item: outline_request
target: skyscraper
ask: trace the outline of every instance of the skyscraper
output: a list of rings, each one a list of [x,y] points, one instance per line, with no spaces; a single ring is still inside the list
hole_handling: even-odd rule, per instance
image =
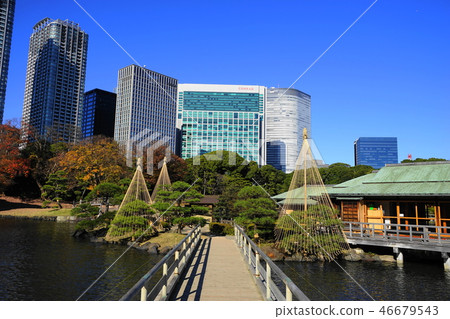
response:
[[[359,137],[354,143],[354,147],[355,165],[366,165],[371,166],[376,169],[379,169],[385,166],[385,164],[398,164],[398,154],[397,137]]]
[[[175,151],[176,135],[175,121],[176,119],[176,97],[178,80],[170,77],[144,68],[136,65],[130,65],[118,71],[117,99],[116,110],[114,139],[123,144],[132,140],[137,141],[151,137],[153,141],[164,140],[168,142],[164,144],[169,146],[173,153]]]
[[[9,61],[11,44],[11,39],[12,35],[14,14],[15,4],[15,0],[2,0],[0,3],[0,125],[3,121],[3,115],[4,111],[5,97],[7,82]]]
[[[114,137],[114,128],[116,104],[116,94],[114,93],[98,89],[94,89],[84,93],[83,115],[82,120],[82,137],[85,138],[97,135],[101,135],[109,137]]]
[[[265,164],[265,144],[260,142],[264,139],[265,130],[264,124],[265,92],[266,88],[262,86],[194,84],[181,84],[177,87],[179,91],[177,113],[177,128],[181,134],[181,158],[189,158],[216,150],[225,150],[235,152],[249,161],[254,161],[261,165]]]
[[[33,28],[33,32],[30,39],[23,111],[23,129],[32,130],[38,135],[53,141],[76,142],[81,136],[81,125],[87,54],[88,36],[76,23],[66,20],[53,20],[46,18],[37,23]]]
[[[309,135],[311,131],[311,96],[296,89],[274,88],[267,89],[266,122],[267,162],[276,168],[288,173],[294,170],[296,161],[302,145],[302,140],[303,128],[307,128]]]

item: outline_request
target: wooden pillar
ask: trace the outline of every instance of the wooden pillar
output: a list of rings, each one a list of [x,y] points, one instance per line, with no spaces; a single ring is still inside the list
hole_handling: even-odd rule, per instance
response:
[[[398,201],[396,204],[396,206],[397,220],[397,224],[400,224],[400,205]]]
[[[416,225],[419,225],[418,218],[418,204],[419,203],[415,202],[415,211],[416,221]],[[418,230],[418,229],[419,228],[415,229]]]
[[[434,225],[438,226],[441,226],[441,221],[440,210],[440,206],[439,202],[436,202],[435,209],[435,214],[436,224]]]

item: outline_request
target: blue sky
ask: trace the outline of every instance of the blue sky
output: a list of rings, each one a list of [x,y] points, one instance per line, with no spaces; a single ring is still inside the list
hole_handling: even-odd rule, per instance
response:
[[[362,136],[393,136],[399,139],[399,160],[405,159],[409,153],[415,158],[439,157],[450,159],[450,0],[379,0],[293,87],[312,95],[312,137],[326,163],[343,162],[353,165],[353,141]],[[140,64],[152,70],[177,78],[181,83],[239,84],[287,87],[375,0],[228,1],[155,1],[77,0]],[[45,17],[67,19],[77,22],[89,35],[86,90],[97,88],[111,91],[116,87],[118,69],[134,63],[72,0],[17,0],[4,119],[21,118],[29,38],[34,24]]]

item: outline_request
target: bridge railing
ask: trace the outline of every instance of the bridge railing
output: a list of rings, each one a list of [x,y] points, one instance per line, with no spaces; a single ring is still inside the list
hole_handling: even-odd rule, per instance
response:
[[[240,226],[235,225],[235,240],[245,259],[248,263],[249,270],[254,274],[258,286],[262,290],[266,300],[287,301],[292,301],[294,296],[296,300],[303,301],[309,301],[309,299],[292,281],[263,251],[248,237]],[[276,276],[285,286],[285,293],[283,294],[273,280]]]
[[[396,241],[423,242],[436,243],[440,245],[450,245],[450,227],[427,225],[400,224],[382,223],[374,223],[354,222],[344,221],[343,224],[345,233],[349,239],[383,239],[391,241]]]
[[[141,301],[154,300],[167,300],[180,277],[180,275],[188,263],[192,255],[195,248],[199,242],[201,235],[201,227],[197,226],[178,244],[166,255],[148,272],[119,300],[121,301],[136,300],[139,295]],[[155,285],[151,286],[151,283],[158,274],[162,276]]]

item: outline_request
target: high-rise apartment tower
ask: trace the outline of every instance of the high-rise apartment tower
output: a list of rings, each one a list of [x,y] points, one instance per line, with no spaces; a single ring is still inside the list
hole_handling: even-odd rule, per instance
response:
[[[11,41],[13,26],[14,12],[15,4],[15,0],[1,0],[0,3],[0,124],[2,123],[3,119],[5,100],[8,73],[9,59],[10,55]]]
[[[33,32],[30,39],[23,111],[23,127],[25,131],[32,130],[37,135],[53,141],[75,142],[81,138],[81,129],[83,98],[85,79],[88,40],[88,36],[76,23],[66,20],[54,20],[46,18],[37,23],[33,28]]]

